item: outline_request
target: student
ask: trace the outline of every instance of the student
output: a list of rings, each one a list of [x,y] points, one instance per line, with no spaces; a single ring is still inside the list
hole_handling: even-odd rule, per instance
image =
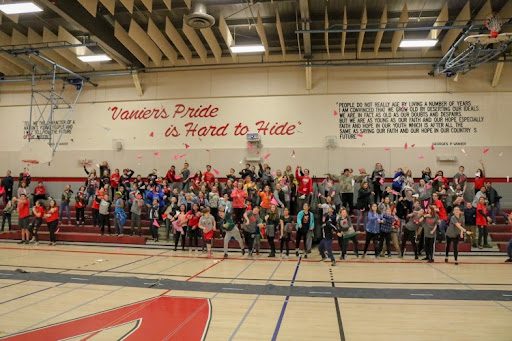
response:
[[[225,232],[224,239],[224,258],[228,258],[228,250],[229,242],[233,237],[237,241],[242,252],[242,256],[245,255],[245,251],[244,244],[243,240],[242,240],[240,232],[237,226],[233,221],[230,214],[227,213],[223,210],[218,211],[219,216],[218,225]]]
[[[59,218],[59,209],[56,204],[55,200],[51,199],[49,202],[49,207],[44,216],[45,217],[49,232],[50,238],[50,244],[48,245],[52,246],[56,245],[57,239],[56,240],[56,235]]]
[[[466,228],[467,230],[471,231],[471,234],[467,233],[469,243],[470,243],[472,247],[477,247],[477,242],[475,237],[476,235],[477,230],[476,223],[476,208],[474,207],[473,206],[471,202],[467,202],[464,208],[464,217]]]
[[[12,202],[17,203],[18,221],[18,225],[20,226],[21,232],[21,240],[18,244],[28,244],[30,235],[29,231],[30,203],[28,199],[26,194],[22,194],[18,199],[14,198]]]
[[[189,238],[189,247],[190,247],[189,251],[198,251],[198,240],[201,235],[201,231],[198,227],[199,222],[201,215],[198,204],[193,204],[191,210],[187,213],[188,217],[188,222],[187,235]]]
[[[360,187],[358,191],[356,206],[357,219],[356,222],[356,229],[359,229],[360,226],[363,231],[366,223],[367,216],[367,212],[369,211],[371,204],[371,197],[372,193],[369,187],[368,182],[363,182]]]
[[[211,215],[216,219],[217,219],[218,215],[219,199],[220,200],[219,188],[217,186],[213,186],[212,190],[208,193],[208,199],[210,210]]]
[[[43,220],[45,212],[45,208],[42,206],[41,201],[36,201],[35,204],[32,209],[32,213],[34,217],[31,224],[30,228],[30,232],[32,236],[30,243],[34,243],[37,245],[39,241],[38,231],[43,222]]]
[[[385,179],[385,173],[383,167],[381,163],[377,163],[376,162],[374,171],[373,171],[371,176],[372,186],[374,194],[374,203],[378,203],[381,201],[383,192],[382,189],[383,183]]]
[[[491,218],[489,217],[489,213],[487,207],[486,201],[484,197],[480,197],[476,209],[476,223],[478,230],[478,249],[487,248],[492,248],[488,243],[488,231],[487,226],[488,222],[491,222]],[[483,240],[483,247],[482,244],[482,238]]]
[[[329,207],[327,213],[323,216],[322,233],[322,239],[318,247],[322,260],[326,261],[328,256],[330,260],[333,267],[336,263],[332,250],[332,241],[335,234],[337,235],[339,240],[341,235],[339,229],[337,225],[337,218],[335,213],[333,207]],[[327,253],[327,258],[326,255],[326,251]]]
[[[114,211],[116,232],[118,236],[123,235],[124,235],[124,225],[126,222],[127,216],[124,208],[125,206],[124,199],[123,201],[121,192],[117,191],[115,194]]]
[[[453,178],[454,183],[456,186],[459,185],[461,186],[461,190],[464,194],[466,191],[467,183],[468,179],[467,177],[464,173],[465,169],[463,165],[459,166],[458,173],[455,174]]]
[[[173,197],[170,198],[170,202],[168,206],[166,208],[162,215],[162,219],[164,219],[166,230],[166,240],[169,241],[170,239],[170,235],[172,232],[172,223],[176,214],[177,208],[178,210],[177,203],[177,198],[173,196]]]
[[[63,192],[61,196],[60,208],[60,212],[59,217],[63,220],[64,216],[64,212],[66,212],[67,220],[67,225],[71,225],[70,210],[70,205],[71,199],[73,192],[71,189],[70,185],[66,185]]]
[[[374,245],[375,253],[375,258],[378,258],[379,253],[379,249],[378,242],[380,230],[380,224],[382,220],[382,216],[378,212],[378,207],[376,203],[373,203],[368,214],[367,223],[365,228],[366,232],[366,236],[364,249],[362,257],[363,258],[365,257],[370,243],[372,240]]]
[[[357,258],[359,257],[357,233],[352,224],[351,219],[346,208],[342,208],[339,213],[339,216],[337,220],[337,225],[339,229],[338,239],[338,243],[340,244],[342,252],[341,253],[340,260],[344,260],[346,256],[349,241],[351,241],[354,247],[354,251]]]
[[[502,198],[498,193],[494,187],[492,186],[491,182],[485,182],[485,185],[488,201],[490,208],[490,213],[493,225],[496,225],[496,216],[501,214],[504,218],[505,223],[508,219],[508,218],[507,214],[501,210],[501,205],[500,201]]]
[[[13,197],[12,197],[14,182],[14,180],[11,174],[11,170],[8,170],[5,177],[1,180],[0,186],[4,188],[5,190],[4,198],[4,202],[11,201]]]
[[[142,237],[141,221],[142,209],[144,205],[144,201],[141,194],[138,191],[129,195],[132,197],[132,202],[130,210],[131,214],[131,233],[133,237],[136,233],[137,234]]]
[[[111,204],[109,200],[109,196],[108,194],[104,194],[98,206],[99,206],[98,212],[100,231],[101,231],[101,235],[104,235],[105,224],[108,228],[108,232],[109,236],[111,233],[110,226],[111,228],[110,221],[109,212]]]
[[[159,210],[160,212],[160,207],[158,199],[154,198],[152,202],[152,205],[149,210],[150,230],[154,242],[158,242],[159,232],[158,234],[158,229],[160,226],[158,220],[159,222],[160,217]]]
[[[280,218],[278,210],[276,205],[271,205],[269,212],[265,216],[265,224],[266,222],[265,232],[270,248],[270,253],[268,257],[275,257],[275,244],[274,240],[276,231],[280,223]]]
[[[271,191],[270,190],[270,186],[266,185],[263,190],[258,193],[258,194],[260,198],[260,203],[261,213],[262,217],[265,217],[270,209],[271,205],[271,201],[273,197],[273,195]]]
[[[314,227],[314,217],[313,213],[309,209],[309,204],[305,203],[304,202],[303,209],[298,213],[297,217],[296,230],[297,230],[296,237],[296,256],[299,256],[300,246],[300,242],[303,238],[304,258],[308,258],[307,255],[310,251],[307,249],[308,235],[312,235]]]
[[[102,189],[97,189],[95,193],[93,199],[91,207],[93,226],[95,226],[93,227],[100,226],[100,218],[99,212],[100,204],[104,196],[104,190]]]
[[[416,242],[416,238],[419,232],[420,226],[420,219],[423,213],[421,206],[417,199],[413,204],[413,211],[407,215],[407,220],[404,226],[400,254],[400,259],[405,255],[406,244],[408,240],[412,245],[416,261],[418,258],[418,250]]]
[[[198,226],[202,231],[204,240],[206,244],[208,258],[212,258],[212,241],[214,234],[216,230],[216,223],[214,217],[210,213],[210,209],[207,207],[203,209],[202,215],[199,220]]]
[[[286,253],[286,257],[290,256],[289,255],[289,242],[291,239],[293,228],[293,224],[294,220],[292,216],[290,216],[290,212],[289,208],[284,208],[283,214],[280,218],[280,252],[282,257],[284,256],[283,252],[283,248],[285,245]]]
[[[11,223],[12,213],[14,209],[14,207],[13,200],[8,200],[3,210],[2,219],[2,225],[1,230],[3,233],[4,229],[5,223],[7,220],[9,230],[11,230],[12,225]]]
[[[451,216],[449,225],[446,234],[446,241],[445,262],[447,263],[450,249],[450,245],[453,241],[453,246],[455,265],[458,265],[458,246],[459,238],[463,239],[466,230],[464,227],[464,215],[459,207],[455,207],[453,211],[453,215]]]
[[[246,211],[243,216],[244,218],[244,223],[242,226],[245,242],[247,247],[249,251],[249,256],[252,256],[254,247],[254,241],[255,237],[258,232],[258,225],[262,223],[260,216],[259,208],[254,206],[254,209]]]
[[[40,180],[34,189],[33,196],[34,203],[37,201],[42,200],[46,200],[46,195],[47,195],[45,186],[43,184]]]
[[[81,186],[78,191],[75,197],[76,225],[77,226],[81,225],[85,225],[85,213],[86,199],[85,186]]]
[[[182,252],[184,251],[185,243],[186,232],[188,220],[188,216],[185,204],[180,204],[179,211],[175,214],[174,219],[173,225],[174,239],[175,244],[174,251],[177,251],[177,246],[181,237]]]
[[[391,208],[387,208],[382,215],[380,223],[380,235],[379,250],[383,250],[384,240],[386,244],[387,257],[390,258],[391,256],[391,234],[393,229],[393,225],[395,221],[395,217],[392,215]]]
[[[297,209],[304,207],[304,203],[309,205],[311,195],[313,191],[313,181],[309,174],[309,169],[303,169],[298,165],[295,171],[295,177],[298,183],[297,190]]]
[[[507,251],[508,259],[505,260],[505,262],[510,263],[512,263],[512,237],[511,239],[508,243],[507,247]],[[507,220],[509,225],[512,225],[512,213],[510,213]]]
[[[427,260],[430,264],[434,262],[435,243],[436,237],[436,232],[439,222],[439,218],[435,209],[435,206],[430,206],[425,209],[424,215],[420,219],[424,233],[424,240],[426,256],[423,260]]]
[[[447,226],[449,217],[443,202],[440,200],[439,195],[438,193],[433,193],[432,198],[432,205],[433,205],[439,219],[438,229],[439,229],[441,240],[443,240],[445,236]]]
[[[248,196],[247,192],[243,189],[244,183],[240,180],[236,183],[236,187],[231,193],[232,205],[234,217],[234,223],[240,225],[244,220],[244,216],[245,202]]]
[[[480,159],[480,162],[481,168],[477,169],[476,174],[475,172],[474,186],[474,190],[475,194],[479,192],[482,187],[484,187],[485,182],[486,180],[485,171],[485,167],[482,161]]]

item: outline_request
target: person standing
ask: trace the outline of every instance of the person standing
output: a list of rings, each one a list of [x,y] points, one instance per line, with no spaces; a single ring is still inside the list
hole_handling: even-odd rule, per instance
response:
[[[295,177],[298,183],[297,188],[297,210],[298,210],[304,207],[304,203],[309,205],[311,197],[313,190],[313,181],[309,174],[308,168],[303,170],[301,166],[297,166],[295,173]]]
[[[28,244],[30,235],[29,231],[30,203],[28,199],[26,194],[21,194],[18,199],[16,198],[13,199],[13,202],[17,203],[18,220],[18,224],[21,230],[21,240],[18,244]]]
[[[289,208],[284,208],[283,214],[280,218],[280,249],[281,257],[283,257],[283,246],[286,250],[286,257],[290,256],[289,255],[289,242],[291,239],[293,228],[293,224],[294,220],[290,213]]]
[[[158,242],[159,233],[158,232],[160,215],[160,207],[158,199],[154,199],[153,198],[152,205],[149,210],[150,231],[154,242]]]
[[[243,214],[244,219],[244,223],[242,226],[242,228],[246,245],[249,251],[249,256],[252,256],[253,252],[254,244],[254,240],[257,233],[259,233],[258,225],[262,223],[260,216],[259,208],[255,206],[252,210],[248,210]]]
[[[494,225],[496,225],[496,215],[500,215],[504,217],[504,221],[507,222],[508,218],[507,214],[501,210],[501,204],[500,202],[502,198],[498,193],[494,187],[492,186],[491,182],[485,182],[485,186],[489,205],[490,205],[490,214],[493,226]]]
[[[50,238],[50,244],[48,244],[52,246],[56,245],[57,240],[56,235],[59,218],[59,209],[56,203],[53,199],[49,201],[49,207],[45,215],[43,216],[45,217],[49,232]]]
[[[486,180],[485,167],[482,161],[480,159],[480,161],[481,168],[477,170],[475,174],[474,185],[474,190],[475,194],[479,192],[482,187],[484,187],[485,182]]]
[[[381,163],[375,163],[375,168],[371,175],[372,189],[373,187],[374,197],[374,203],[378,203],[381,201],[383,192],[382,188],[384,183],[385,177],[385,173],[383,167]]]
[[[241,225],[244,220],[245,201],[246,201],[248,194],[243,188],[243,183],[241,179],[236,183],[236,187],[231,193],[232,205],[234,217],[235,224]]]
[[[359,257],[358,244],[357,237],[357,233],[352,224],[351,219],[346,208],[342,208],[339,213],[339,217],[337,223],[341,233],[338,236],[338,241],[340,245],[342,250],[340,260],[344,260],[347,253],[349,240],[350,242],[351,240],[354,247],[354,252],[357,258]]]
[[[491,217],[490,219],[485,197],[481,196],[479,199],[476,209],[476,222],[478,230],[478,249],[487,248],[492,248],[488,243],[488,231],[487,226],[490,221],[491,223]],[[483,246],[482,243],[482,238],[483,240]]]
[[[356,206],[357,219],[356,222],[356,228],[358,231],[360,226],[363,231],[366,224],[367,214],[371,205],[371,197],[372,193],[369,187],[368,182],[363,182],[360,187],[358,191]]]
[[[212,258],[212,240],[214,236],[216,229],[216,223],[214,217],[210,213],[209,207],[205,207],[203,210],[203,213],[199,220],[198,226],[202,231],[204,240],[206,244],[207,254],[208,258]]]
[[[188,217],[188,222],[187,235],[189,238],[189,243],[190,251],[195,250],[193,251],[198,251],[198,240],[201,235],[201,231],[198,227],[199,222],[201,215],[201,213],[199,209],[199,205],[194,203],[191,210],[187,213]]]
[[[278,210],[276,205],[271,205],[269,210],[265,216],[265,221],[266,225],[265,232],[271,251],[268,257],[275,257],[275,253],[276,249],[274,240],[276,232],[280,222],[280,218]]]
[[[464,215],[460,208],[456,206],[453,211],[453,214],[450,219],[449,225],[447,229],[446,236],[446,242],[445,261],[447,264],[450,248],[451,243],[453,243],[453,249],[454,255],[455,265],[458,265],[458,246],[459,238],[463,239],[466,230],[464,227]]]
[[[39,240],[38,231],[43,222],[43,220],[45,212],[45,208],[42,206],[41,201],[36,201],[34,207],[33,205],[32,212],[34,217],[31,225],[30,230],[32,237],[29,243],[33,243],[38,244]]]
[[[111,228],[110,221],[110,209],[111,203],[109,199],[109,195],[108,194],[104,194],[100,201],[99,206],[98,204],[99,209],[98,210],[99,224],[101,232],[101,235],[104,235],[105,224],[108,228],[108,232],[109,236],[111,233],[110,226]]]
[[[297,230],[296,239],[296,256],[299,256],[300,250],[300,242],[303,238],[303,246],[304,258],[308,258],[307,254],[309,253],[307,246],[308,235],[312,235],[314,227],[314,216],[310,209],[309,204],[305,203],[304,202],[303,209],[298,213],[297,217],[296,230]]]
[[[423,213],[420,202],[415,199],[412,212],[407,215],[407,220],[404,226],[403,231],[401,247],[400,254],[400,258],[403,258],[406,248],[406,244],[408,240],[412,245],[416,261],[418,258],[418,250],[416,242],[417,235],[419,235],[420,223],[420,219]]]
[[[70,208],[70,203],[73,192],[71,189],[70,185],[66,185],[63,192],[61,196],[60,210],[60,214],[59,215],[62,221],[64,217],[64,212],[66,212],[67,220],[67,225],[71,225]]]
[[[393,229],[393,225],[395,221],[395,217],[392,215],[391,208],[387,208],[382,215],[380,227],[380,233],[379,250],[383,250],[384,241],[386,243],[386,247],[387,257],[390,258],[391,256],[391,234]]]
[[[119,191],[115,193],[114,211],[116,232],[118,236],[123,235],[124,233],[124,225],[126,222],[127,216],[124,208],[125,206],[124,200],[122,199],[122,195]]]
[[[188,221],[188,217],[186,208],[186,204],[180,204],[179,210],[176,214],[174,218],[173,224],[174,240],[175,245],[174,247],[174,251],[177,251],[177,246],[181,237],[182,252],[184,250],[185,244],[186,230]]]
[[[380,230],[380,224],[382,221],[382,216],[378,212],[378,207],[376,203],[373,203],[368,214],[367,223],[365,229],[366,233],[365,244],[363,253],[362,257],[363,259],[366,255],[370,242],[373,241],[374,248],[375,252],[375,257],[378,258],[379,253],[379,249],[378,242]]]
[[[75,197],[76,222],[76,226],[83,225],[81,226],[85,225],[85,214],[86,198],[85,187],[81,186],[77,193]]]
[[[5,189],[4,198],[4,202],[6,202],[12,200],[13,196],[13,192],[14,180],[12,176],[11,177],[11,172],[12,171],[8,170],[5,177],[2,180],[0,184]]]
[[[436,232],[439,222],[439,218],[435,209],[435,206],[430,206],[425,209],[424,215],[420,219],[424,233],[424,241],[426,256],[423,260],[427,260],[430,264],[434,262],[435,243],[436,237]]]
[[[505,260],[505,262],[510,263],[512,263],[512,237],[508,243],[507,247],[507,251],[508,259]],[[510,213],[507,220],[509,225],[512,225],[512,213]]]
[[[322,260],[326,261],[328,257],[331,262],[331,266],[335,266],[336,262],[333,254],[332,247],[332,243],[334,234],[337,234],[339,241],[341,234],[339,230],[336,213],[334,211],[333,207],[329,207],[326,214],[323,216],[322,233],[322,239],[318,247]],[[326,251],[328,253],[326,258]]]
[[[11,230],[12,226],[11,220],[12,216],[12,212],[14,211],[15,207],[13,203],[13,200],[9,200],[4,207],[2,217],[2,225],[1,229],[2,233],[4,231],[5,223],[7,220],[9,230]]]
[[[241,250],[243,256],[245,253],[244,243],[241,237],[240,231],[237,226],[233,221],[230,215],[223,210],[218,211],[219,216],[218,225],[225,232],[224,239],[224,258],[228,258],[228,250],[229,242],[233,237],[237,241]]]

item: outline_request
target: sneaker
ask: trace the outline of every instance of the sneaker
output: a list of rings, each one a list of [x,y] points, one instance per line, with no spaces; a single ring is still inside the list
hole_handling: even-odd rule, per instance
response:
[[[32,237],[30,241],[29,242],[29,243],[33,243],[36,242],[35,237]]]
[[[299,251],[296,251],[296,255],[298,258],[299,254]]]
[[[427,261],[429,262],[427,263],[434,263],[434,260],[432,259]]]
[[[228,258],[228,254],[226,253],[225,252],[223,258]]]
[[[391,258],[391,254],[389,254],[388,253],[387,258]]]
[[[487,248],[492,248],[492,246],[488,244],[486,244],[482,247]]]
[[[329,258],[324,258],[322,259],[324,262],[328,262],[331,261],[332,262]]]
[[[448,263],[448,258],[446,258],[444,259],[445,263]]]
[[[243,257],[245,254],[245,249],[243,249],[241,251]]]
[[[415,255],[415,260],[418,260],[419,259],[418,255]]]
[[[308,257],[307,253],[306,255],[305,253],[304,258],[307,259]]]
[[[458,261],[454,261],[456,262],[453,264],[458,265],[459,264]]]
[[[483,246],[482,245],[478,245],[478,249],[483,249]]]
[[[336,265],[336,261],[334,259],[331,263],[331,266],[335,266]]]
[[[505,260],[506,263],[512,263],[512,258],[508,258],[510,259]]]
[[[422,260],[428,260],[426,261],[430,260],[426,257],[421,259]]]

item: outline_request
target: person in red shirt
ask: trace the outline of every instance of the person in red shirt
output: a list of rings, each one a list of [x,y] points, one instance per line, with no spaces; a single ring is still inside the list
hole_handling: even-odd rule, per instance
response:
[[[488,231],[487,227],[488,223],[492,221],[489,214],[486,202],[486,198],[482,196],[479,199],[476,209],[476,224],[478,228],[479,235],[478,236],[478,249],[482,249],[483,247],[488,248],[492,247],[488,243]],[[482,238],[484,243],[482,247],[482,245]]]
[[[205,173],[203,175],[203,181],[207,183],[209,187],[213,187],[212,186],[215,182],[215,176],[211,171],[211,165],[208,165],[207,164]]]
[[[112,198],[114,195],[118,190],[120,183],[120,171],[119,169],[115,169],[113,173],[110,176],[110,182]]]
[[[258,193],[259,196],[261,200],[260,203],[261,210],[260,213],[262,217],[266,216],[271,207],[271,203],[273,196],[273,195],[270,190],[270,186],[266,185],[263,190]]]
[[[168,182],[172,184],[172,183],[177,182],[175,166],[173,165],[172,164],[170,168],[167,172],[165,178]]]
[[[85,225],[85,207],[87,202],[86,199],[85,186],[81,186],[78,191],[75,197],[76,220],[76,225]]]
[[[442,238],[444,238],[448,221],[448,215],[443,203],[439,198],[439,194],[437,193],[433,193],[432,198],[432,205],[436,206],[436,211],[439,218],[439,227],[438,225],[439,230],[442,235]]]
[[[45,200],[46,198],[46,189],[42,182],[40,180],[34,189],[33,197],[34,199],[34,203],[40,200]]]
[[[51,199],[49,203],[49,207],[44,217],[46,220],[50,236],[50,244],[51,246],[56,245],[56,235],[59,216],[59,209],[56,204],[55,200]]]
[[[482,161],[480,161],[481,167],[483,168],[478,169],[475,175],[474,184],[474,189],[475,195],[484,185],[486,180],[485,173],[485,169],[484,165]]]
[[[246,198],[248,197],[247,192],[243,188],[243,183],[240,179],[240,181],[236,182],[236,187],[232,190],[231,194],[232,204],[234,216],[234,223],[239,225],[242,224]]]
[[[99,226],[99,206],[101,201],[104,196],[104,192],[105,192],[103,188],[99,188],[101,189],[96,190],[95,196],[91,206],[92,212],[93,227]]]
[[[32,208],[32,212],[34,216],[32,223],[30,227],[30,231],[32,236],[31,241],[29,242],[38,244],[39,240],[38,231],[43,222],[43,217],[45,212],[45,208],[42,206],[41,201],[36,201],[34,207]]]
[[[187,234],[189,237],[189,242],[190,250],[194,249],[196,252],[198,248],[198,241],[201,234],[201,229],[198,227],[201,216],[202,215],[199,209],[199,204],[193,204],[192,209],[187,213],[188,221],[188,228]]]
[[[295,173],[296,178],[298,183],[297,188],[297,211],[301,210],[304,204],[307,203],[309,206],[311,194],[313,191],[313,181],[309,174],[308,168],[303,170],[301,166],[297,166]]]
[[[18,219],[18,224],[21,230],[21,240],[18,244],[28,244],[30,239],[29,226],[30,220],[29,222],[30,216],[30,202],[25,194],[21,194],[18,199],[14,198],[13,200],[16,204],[17,201],[17,210],[19,218]]]

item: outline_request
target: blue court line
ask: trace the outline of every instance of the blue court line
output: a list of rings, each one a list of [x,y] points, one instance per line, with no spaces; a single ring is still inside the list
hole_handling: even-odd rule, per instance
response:
[[[290,296],[286,296],[285,300],[282,307],[273,335],[271,341],[276,341],[284,316],[288,303]],[[300,256],[297,263],[290,285],[290,287],[293,287],[295,282],[296,278],[302,258],[302,256]]]

